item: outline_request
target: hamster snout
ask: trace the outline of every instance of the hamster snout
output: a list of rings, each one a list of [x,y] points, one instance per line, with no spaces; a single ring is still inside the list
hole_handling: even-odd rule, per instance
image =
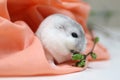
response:
[[[41,41],[45,50],[48,50],[45,52],[49,52],[53,58],[57,63],[61,63],[63,62],[71,59],[72,53],[71,51],[75,51],[79,52],[83,51],[86,45],[86,40],[84,30],[83,30],[81,25],[75,21],[68,17],[64,15],[60,14],[55,14],[53,15],[52,15],[46,18],[40,25],[37,31],[36,30],[36,34]]]

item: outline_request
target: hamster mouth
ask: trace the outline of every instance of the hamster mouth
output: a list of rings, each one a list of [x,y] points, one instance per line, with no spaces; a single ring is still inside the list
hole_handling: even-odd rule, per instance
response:
[[[75,54],[79,53],[79,51],[71,50],[69,51],[73,54]]]

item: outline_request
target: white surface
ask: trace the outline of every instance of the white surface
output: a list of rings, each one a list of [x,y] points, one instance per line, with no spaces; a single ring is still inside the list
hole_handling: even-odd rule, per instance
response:
[[[108,61],[105,61],[93,62],[89,64],[89,68],[86,70],[81,72],[75,73],[64,75],[55,76],[51,76],[35,77],[13,77],[3,78],[5,77],[0,78],[0,80],[120,80],[120,68],[119,70],[120,66],[120,42],[119,42],[120,40],[119,29],[115,30],[111,29],[112,30],[110,33],[110,30],[103,29],[101,29],[106,31],[100,31],[100,29],[97,29],[95,30],[97,34],[100,38],[100,40],[108,49],[110,53],[111,57],[112,58]],[[118,30],[118,32],[116,31]]]

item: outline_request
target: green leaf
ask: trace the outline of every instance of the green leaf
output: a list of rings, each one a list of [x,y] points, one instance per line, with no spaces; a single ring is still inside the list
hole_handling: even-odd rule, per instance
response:
[[[97,37],[94,39],[94,43],[100,42],[99,41],[99,37]]]
[[[98,58],[97,57],[97,55],[93,52],[91,52],[91,57],[94,59]]]
[[[81,60],[81,61],[76,63],[76,66],[79,67],[84,67],[85,65],[86,60],[85,62],[85,60]]]
[[[84,59],[85,56],[81,54],[73,54],[72,59],[73,60],[79,60]]]

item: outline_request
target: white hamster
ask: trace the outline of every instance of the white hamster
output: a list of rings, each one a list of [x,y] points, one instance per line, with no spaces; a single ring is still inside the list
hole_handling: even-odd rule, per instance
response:
[[[41,40],[43,46],[44,46],[46,57],[47,55],[48,60],[54,61],[54,59],[57,63],[61,63],[71,59],[72,53],[72,51],[76,51],[79,52],[83,51],[86,45],[86,40],[84,30],[83,30],[81,25],[72,19],[67,16],[66,16],[62,14],[54,14],[49,16],[40,24],[40,25],[35,34],[36,34],[39,39]]]

